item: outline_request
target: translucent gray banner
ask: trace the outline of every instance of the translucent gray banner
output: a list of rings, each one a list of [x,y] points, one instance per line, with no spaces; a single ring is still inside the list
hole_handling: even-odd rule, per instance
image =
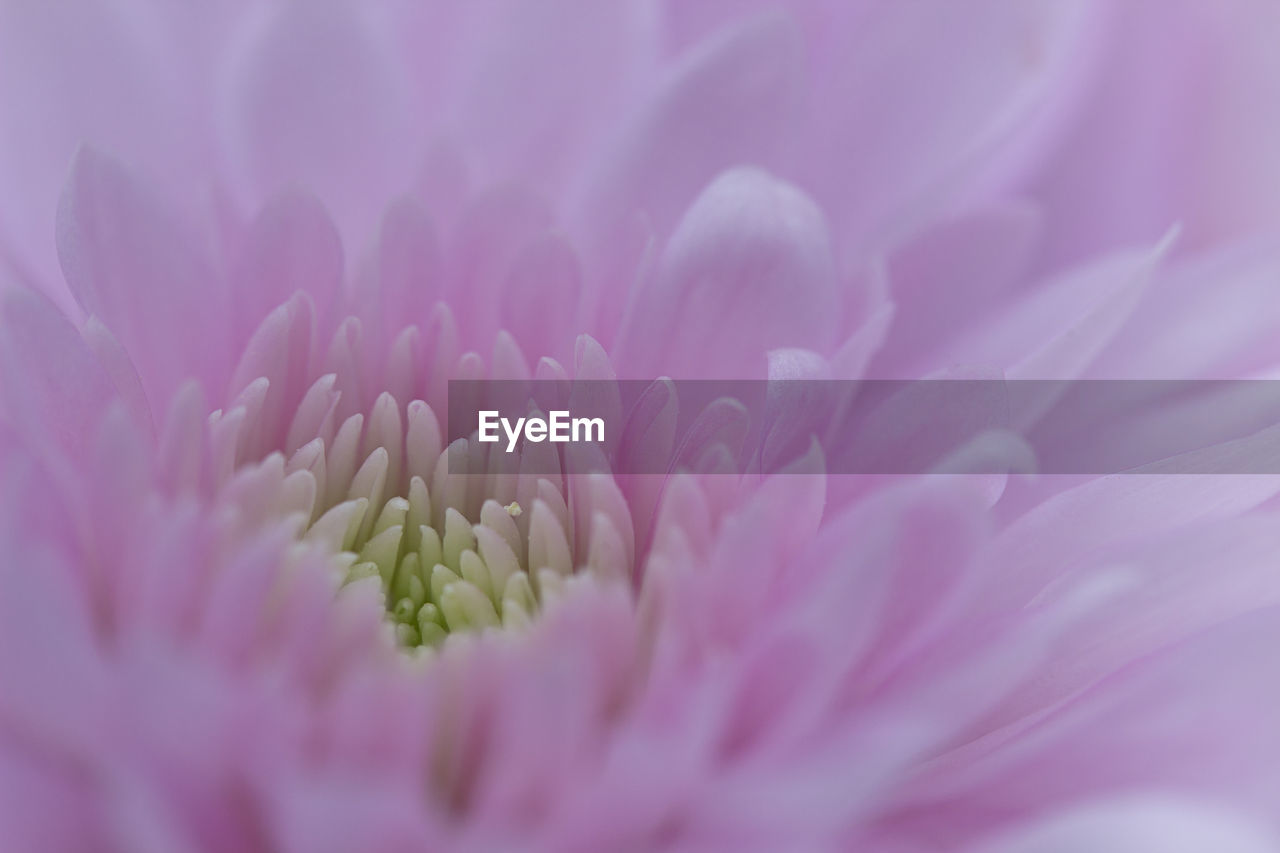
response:
[[[509,472],[540,474],[608,472],[617,474],[817,472],[847,474],[1004,473],[1094,475],[1117,473],[1280,474],[1280,380],[1088,380],[1066,381],[981,379],[832,381],[828,380],[725,381],[660,379],[651,381],[450,381],[448,406],[449,470],[454,474]]]

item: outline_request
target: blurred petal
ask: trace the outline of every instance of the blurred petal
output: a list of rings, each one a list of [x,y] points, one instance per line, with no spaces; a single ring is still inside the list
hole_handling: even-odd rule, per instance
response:
[[[1223,853],[1273,853],[1280,848],[1280,840],[1260,824],[1224,809],[1191,800],[1129,797],[1119,800],[1087,805],[1050,818],[1015,833],[1003,841],[974,846],[973,853],[1076,853],[1083,850],[1092,853],[1200,853],[1211,850]]]
[[[403,178],[412,172],[422,132],[411,105],[407,69],[391,46],[391,35],[365,5],[338,0],[298,1],[257,7],[245,21],[226,64],[223,97],[225,140],[233,168],[242,177],[240,189],[252,204],[288,185],[299,184],[312,189],[336,215],[344,235],[364,240],[380,206],[407,187]],[[311,93],[305,99],[295,96],[302,91]]]
[[[178,225],[118,163],[91,149],[81,149],[58,210],[58,251],[69,287],[85,312],[97,316],[126,349],[140,376],[154,411],[163,408],[181,381],[191,376],[206,383],[206,388],[218,388],[227,377],[229,348],[226,295],[216,284],[210,269]]]
[[[324,207],[311,196],[294,192],[272,199],[260,212],[248,231],[238,270],[232,281],[232,309],[236,345],[242,346],[268,314],[299,291],[308,294],[319,315],[321,328],[327,328],[341,297],[344,273],[343,251],[340,239]]]
[[[806,347],[822,352],[831,344],[839,314],[837,284],[825,220],[816,206],[801,191],[758,170],[741,168],[723,174],[705,190],[682,220],[653,278],[646,283],[623,330],[618,360],[630,376],[667,374],[713,378],[765,377],[767,351],[785,347]]]
[[[4,296],[0,316],[0,383],[10,419],[29,442],[66,454],[73,462],[86,463],[94,438],[92,430],[116,395],[115,386],[78,332],[47,299],[35,293],[12,291]]]
[[[682,59],[648,102],[623,127],[602,161],[593,168],[584,199],[587,232],[600,234],[610,248],[620,238],[634,212],[643,210],[660,236],[668,235],[685,207],[723,169],[739,163],[768,163],[778,148],[784,125],[778,119],[789,114],[798,83],[799,47],[793,26],[780,15],[752,17],[705,43]],[[593,267],[604,260],[592,257]]]

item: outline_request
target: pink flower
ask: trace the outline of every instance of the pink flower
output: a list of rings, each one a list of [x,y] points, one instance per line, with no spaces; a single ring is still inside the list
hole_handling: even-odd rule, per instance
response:
[[[490,454],[469,478],[449,468],[443,419],[449,379],[806,378],[918,377],[979,369],[1014,378],[1255,376],[1275,368],[1267,312],[1241,309],[1266,291],[1272,249],[1247,237],[1275,221],[1267,7],[1242,0],[1205,9],[1133,3],[819,4],[504,2],[377,5],[326,1],[193,7],[0,4],[0,110],[18,117],[0,152],[0,684],[0,837],[17,850],[861,850],[1035,853],[1073,849],[1259,851],[1275,847],[1275,681],[1259,651],[1275,643],[1275,476],[1103,477],[1076,483],[1001,477],[829,478],[816,452],[774,478],[552,473]],[[1189,99],[1169,96],[1170,73],[1197,83]]]

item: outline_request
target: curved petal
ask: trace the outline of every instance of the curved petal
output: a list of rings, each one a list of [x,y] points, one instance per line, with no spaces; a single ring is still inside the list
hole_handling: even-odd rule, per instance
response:
[[[35,445],[66,455],[75,465],[87,462],[95,439],[94,430],[117,395],[114,383],[75,328],[47,299],[35,293],[18,290],[6,294],[0,307],[0,390],[8,417],[22,436]]]
[[[840,298],[826,224],[822,213],[803,192],[757,169],[739,168],[722,174],[701,195],[685,215],[666,248],[654,277],[643,286],[624,326],[619,345],[619,365],[628,375],[715,378],[765,377],[767,367],[765,355],[769,350],[799,346],[822,352],[832,345],[839,317]]]
[[[225,67],[222,100],[226,148],[242,194],[252,205],[287,185],[303,185],[316,192],[330,210],[336,211],[343,236],[362,240],[371,235],[382,205],[407,187],[405,177],[413,173],[423,134],[409,88],[409,75],[387,27],[366,4],[338,0],[296,1],[255,7],[230,49]]]
[[[323,205],[311,195],[294,191],[277,196],[265,205],[249,228],[236,274],[232,281],[232,308],[236,344],[242,346],[251,336],[268,314],[300,291],[306,293],[315,307],[320,330],[328,330],[340,305],[344,272],[343,247],[338,234]]]
[[[69,164],[82,144],[101,146],[125,156],[155,182],[194,191],[199,184],[197,164],[206,166],[203,141],[205,101],[189,83],[196,70],[176,61],[184,47],[145,4],[103,4],[85,0],[56,0],[46,3],[7,2],[0,5],[0,113],[8,117],[0,143],[0,245],[17,253],[17,262],[66,309],[70,307],[58,273],[58,256],[52,226]]]
[[[1083,850],[1092,853],[1201,853],[1208,850],[1217,853],[1274,853],[1280,849],[1280,841],[1258,821],[1219,807],[1184,798],[1147,796],[1132,796],[1121,799],[1087,804],[1044,819],[1008,835],[1005,839],[977,845],[971,853],[1076,853]]]
[[[695,195],[723,169],[742,163],[766,163],[774,161],[797,88],[801,56],[795,29],[785,17],[776,14],[750,18],[705,43],[681,61],[631,121],[624,123],[602,160],[588,170],[580,214],[585,233],[600,235],[602,257],[588,257],[589,266],[617,274],[607,263],[628,240],[626,235],[635,213],[643,210],[658,235],[666,236]]]
[[[194,377],[206,383],[206,388],[222,388],[231,362],[226,295],[183,230],[121,165],[90,148],[80,150],[58,211],[58,250],[67,283],[86,313],[97,316],[129,353],[147,392],[153,411],[164,410],[171,394],[185,378]]]

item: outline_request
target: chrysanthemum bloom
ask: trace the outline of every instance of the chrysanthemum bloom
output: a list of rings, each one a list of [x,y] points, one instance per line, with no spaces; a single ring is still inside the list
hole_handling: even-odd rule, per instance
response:
[[[493,468],[471,480],[448,471],[439,416],[449,378],[922,375],[970,364],[1020,377],[1241,375],[1273,366],[1264,315],[1231,308],[1266,285],[1267,250],[1227,240],[1272,220],[1263,60],[1270,11],[1249,3],[1171,10],[1139,3],[817,4],[787,10],[572,2],[399,8],[340,3],[236,4],[213,9],[5,4],[0,102],[16,120],[0,144],[0,253],[11,290],[1,311],[0,830],[14,849],[229,850],[985,849],[994,851],[1270,849],[1277,747],[1268,715],[1276,682],[1255,652],[1274,643],[1274,521],[1260,510],[1280,486],[1274,478],[1107,478],[1058,493],[1001,477],[862,484],[824,479],[817,459],[766,483],[678,476],[661,485]],[[1191,46],[1204,90],[1187,108],[1165,88]],[[1195,345],[1153,338],[1202,320]],[[1250,130],[1244,145],[1215,127]]]

